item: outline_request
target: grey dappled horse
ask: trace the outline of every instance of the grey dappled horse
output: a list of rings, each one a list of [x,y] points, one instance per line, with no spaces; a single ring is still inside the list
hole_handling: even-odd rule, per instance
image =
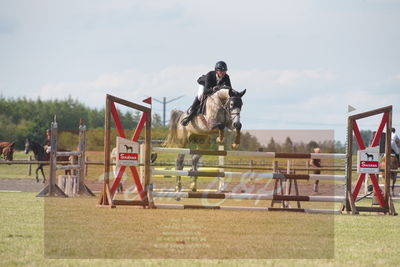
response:
[[[236,136],[231,148],[238,149],[240,142],[240,132],[242,125],[240,121],[240,114],[243,103],[241,98],[245,94],[246,90],[239,92],[229,88],[224,88],[207,97],[205,105],[205,115],[200,114],[194,117],[187,126],[181,125],[180,121],[186,116],[185,112],[172,109],[170,121],[170,132],[164,145],[168,147],[173,147],[182,148],[186,146],[189,140],[197,143],[199,149],[208,149],[210,144],[210,139],[212,135],[218,134],[217,143],[224,143],[224,129],[227,128],[235,132]],[[175,163],[176,170],[182,170],[185,154],[178,154]],[[201,155],[193,155],[192,160],[192,171],[198,171],[198,163]],[[192,191],[197,191],[197,177],[192,177],[193,181],[190,187]],[[176,191],[180,191],[182,187],[181,182],[181,177],[177,175],[177,180]]]

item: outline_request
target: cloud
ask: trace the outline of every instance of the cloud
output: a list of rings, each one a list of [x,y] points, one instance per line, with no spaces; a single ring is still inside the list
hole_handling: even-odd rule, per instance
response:
[[[388,78],[387,80],[388,82],[395,81],[393,82],[400,81],[400,74],[395,74],[397,75],[394,75]]]
[[[17,27],[17,23],[13,21],[5,20],[0,20],[0,35],[3,34],[12,34],[16,31]]]
[[[103,74],[92,80],[77,82],[63,82],[51,84],[47,84],[40,88],[41,97],[64,94],[70,94],[75,91],[81,96],[98,91],[116,90],[122,94],[127,93],[131,94],[138,91],[156,96],[175,96],[179,94],[195,95],[197,88],[197,78],[202,74],[208,72],[211,68],[201,65],[181,65],[179,66],[172,66],[156,71],[145,71],[137,69],[129,69],[118,72],[108,73]],[[263,91],[267,88],[272,87],[286,87],[290,90],[301,84],[304,84],[331,81],[334,76],[331,72],[316,69],[296,70],[266,70],[257,69],[253,70],[236,70],[230,73],[233,85],[238,84],[237,90],[247,87],[253,92]],[[89,105],[96,105],[94,102]]]

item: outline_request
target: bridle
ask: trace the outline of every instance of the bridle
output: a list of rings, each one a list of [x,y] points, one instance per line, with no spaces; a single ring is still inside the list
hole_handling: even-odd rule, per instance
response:
[[[234,121],[235,118],[239,116],[240,116],[241,106],[242,106],[241,104],[238,108],[234,107],[234,110],[237,109],[240,111],[238,112],[232,112],[230,105],[231,101],[234,101],[234,99],[239,99],[241,102],[241,98],[236,96],[231,96],[226,103],[225,102],[224,108],[226,111],[230,116],[231,121]]]
[[[239,118],[240,114],[242,103],[239,108],[238,106],[239,112],[234,112],[233,114],[230,107],[230,103],[235,99],[240,99],[241,102],[241,97],[235,96],[230,96],[226,102],[226,103],[223,104],[220,98],[217,99],[219,99],[219,103],[216,103],[214,99],[211,98],[212,102],[213,100],[215,104],[223,108],[228,115],[229,113],[230,121],[233,122],[238,116]]]

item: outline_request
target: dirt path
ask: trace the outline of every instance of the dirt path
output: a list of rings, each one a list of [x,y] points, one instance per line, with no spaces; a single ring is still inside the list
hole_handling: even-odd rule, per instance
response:
[[[21,179],[15,178],[11,179],[3,178],[4,179],[0,179],[0,192],[14,191],[27,192],[38,192],[46,185],[41,182],[41,180],[38,184],[34,179]],[[101,187],[101,183],[97,181],[87,181],[86,183],[89,187],[91,189],[94,191],[98,191]]]

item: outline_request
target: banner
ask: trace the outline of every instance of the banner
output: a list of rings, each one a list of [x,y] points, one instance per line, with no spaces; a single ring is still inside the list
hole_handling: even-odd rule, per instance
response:
[[[359,150],[357,154],[357,172],[360,173],[373,173],[378,174],[379,172],[379,146],[375,146],[377,147],[369,147],[364,150]]]
[[[117,136],[116,144],[117,146],[116,165],[119,166],[138,166],[139,162],[139,143]]]

